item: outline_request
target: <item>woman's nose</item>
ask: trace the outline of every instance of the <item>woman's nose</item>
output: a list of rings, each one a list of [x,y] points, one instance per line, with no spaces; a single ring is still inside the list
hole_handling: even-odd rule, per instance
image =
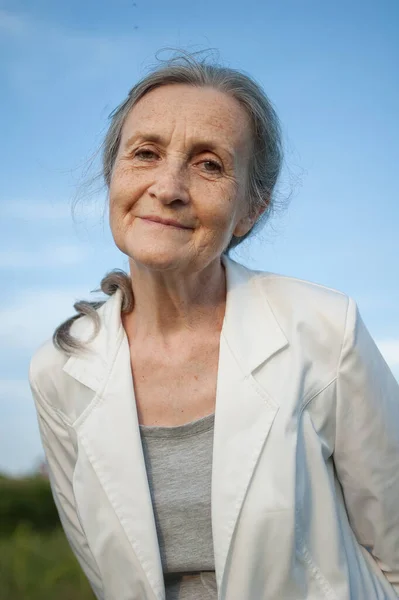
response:
[[[176,202],[184,203],[185,204],[189,202],[188,175],[184,166],[179,164],[165,163],[164,165],[157,168],[155,173],[153,182],[148,189],[148,191],[152,197],[156,198],[161,202],[165,204],[170,204]]]

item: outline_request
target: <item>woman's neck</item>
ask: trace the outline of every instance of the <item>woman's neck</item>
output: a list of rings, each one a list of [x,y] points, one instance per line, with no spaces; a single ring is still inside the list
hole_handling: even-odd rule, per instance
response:
[[[145,340],[149,337],[162,339],[166,342],[178,338],[186,333],[193,334],[198,331],[204,333],[210,330],[221,330],[225,311],[226,293],[226,282],[224,266],[219,258],[199,273],[156,272],[130,261],[130,270],[134,299],[134,311],[124,318],[125,328],[129,328],[131,339]]]

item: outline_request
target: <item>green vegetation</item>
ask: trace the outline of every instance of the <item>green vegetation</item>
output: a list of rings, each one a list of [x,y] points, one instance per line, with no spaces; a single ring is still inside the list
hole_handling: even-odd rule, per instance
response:
[[[54,505],[48,481],[42,477],[36,477],[17,480],[0,477],[0,600],[94,600],[94,596],[84,575],[71,550],[59,523],[57,512]]]
[[[53,499],[50,487],[48,480],[44,477],[36,475],[36,476],[19,479],[0,477],[0,536],[10,534],[22,523],[30,525],[32,529],[41,532],[50,532],[60,525],[57,511]]]

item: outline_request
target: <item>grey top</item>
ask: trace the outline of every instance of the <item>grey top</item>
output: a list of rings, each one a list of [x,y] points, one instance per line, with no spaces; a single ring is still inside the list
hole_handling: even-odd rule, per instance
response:
[[[155,518],[165,583],[166,600],[217,600],[217,589],[215,576],[211,516],[211,484],[214,414],[183,425],[174,427],[140,426],[141,439]]]

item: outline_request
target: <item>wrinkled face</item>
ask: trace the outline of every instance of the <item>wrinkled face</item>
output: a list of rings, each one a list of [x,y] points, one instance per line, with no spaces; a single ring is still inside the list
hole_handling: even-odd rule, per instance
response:
[[[252,147],[250,121],[245,111],[234,98],[213,89],[177,84],[156,88],[144,96],[132,109],[123,126],[121,140],[110,183],[110,225],[115,242],[119,249],[135,262],[154,270],[167,270],[174,269],[200,271],[220,256],[233,235],[242,236],[251,229],[254,219],[249,219],[246,186],[249,158]]]

